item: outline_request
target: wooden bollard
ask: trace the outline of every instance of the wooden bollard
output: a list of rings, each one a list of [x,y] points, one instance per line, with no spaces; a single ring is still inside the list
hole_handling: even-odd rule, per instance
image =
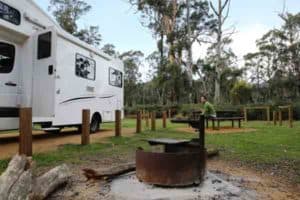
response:
[[[141,111],[138,111],[137,114],[136,129],[136,133],[141,133],[142,131],[142,115]]]
[[[19,115],[19,124],[20,130],[19,143],[19,154],[21,155],[32,156],[32,109],[30,108],[20,108]]]
[[[151,114],[151,130],[154,131],[156,130],[156,114],[157,113],[153,112]]]
[[[289,120],[289,127],[292,128],[293,128],[293,111],[292,106],[289,106],[288,110]]]
[[[247,108],[244,108],[244,118],[245,122],[248,122],[247,113]]]
[[[276,127],[277,124],[277,112],[275,111],[273,111],[273,122]]]
[[[121,112],[120,110],[116,110],[115,113],[115,136],[117,137],[121,136]]]
[[[149,112],[147,112],[145,117],[146,127],[149,128],[149,114],[150,116]]]
[[[167,128],[167,112],[164,111],[162,114],[162,120],[163,128]]]
[[[282,110],[280,108],[279,115],[279,125],[282,126]]]
[[[90,110],[86,109],[82,110],[82,127],[81,140],[81,144],[84,145],[89,145],[90,143]]]
[[[270,107],[268,107],[267,110],[267,119],[269,125],[270,123]]]

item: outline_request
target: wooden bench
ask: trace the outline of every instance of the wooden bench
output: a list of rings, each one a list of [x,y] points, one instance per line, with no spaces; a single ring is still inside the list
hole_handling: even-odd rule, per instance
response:
[[[213,130],[220,130],[220,123],[223,121],[231,121],[232,123],[232,128],[236,127],[235,126],[235,121],[239,122],[238,123],[238,127],[241,128],[241,121],[244,120],[244,117],[238,116],[238,113],[234,111],[217,111],[217,117],[208,118],[206,119],[206,123],[207,129],[209,126],[209,120],[213,121],[212,122],[212,126]],[[217,128],[216,128],[215,124],[216,126],[215,121],[217,124]]]

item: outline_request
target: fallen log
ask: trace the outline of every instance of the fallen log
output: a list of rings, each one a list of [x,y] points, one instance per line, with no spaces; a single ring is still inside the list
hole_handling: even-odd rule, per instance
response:
[[[136,170],[136,166],[135,163],[129,163],[127,164],[126,164],[110,168],[110,169],[102,171],[98,171],[91,169],[83,169],[83,173],[87,180],[111,180],[119,176]]]
[[[61,165],[53,169],[41,176],[36,179],[33,190],[33,198],[36,199],[44,199],[48,196],[54,191],[58,188],[66,183],[71,175],[70,172],[69,168],[65,165]]]
[[[60,166],[53,169],[46,173],[42,176],[37,178],[32,174],[33,169],[33,165],[32,161],[24,156],[16,155],[10,162],[6,170],[0,177],[0,200],[26,200],[37,199],[41,200],[46,198],[56,189],[63,184],[67,182],[71,175],[70,176],[69,168],[65,165]]]
[[[8,166],[7,170],[1,175],[0,180],[0,199],[8,199],[11,190],[16,182],[18,182],[18,181],[26,169],[26,166],[28,166],[28,160],[23,156],[15,156],[11,161]]]

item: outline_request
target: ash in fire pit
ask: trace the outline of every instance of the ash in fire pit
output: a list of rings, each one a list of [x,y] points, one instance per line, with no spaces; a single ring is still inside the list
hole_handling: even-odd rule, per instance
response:
[[[226,181],[220,177],[216,174],[209,172],[207,172],[202,183],[200,185],[196,186],[177,188],[164,188],[155,186],[140,182],[136,177],[136,173],[125,175],[113,181],[110,186],[110,192],[106,199],[113,200],[177,200],[197,200],[195,199],[208,200],[214,199],[223,200],[237,200],[241,199],[246,200],[253,200],[257,198],[255,192],[244,189],[235,185],[234,183]]]

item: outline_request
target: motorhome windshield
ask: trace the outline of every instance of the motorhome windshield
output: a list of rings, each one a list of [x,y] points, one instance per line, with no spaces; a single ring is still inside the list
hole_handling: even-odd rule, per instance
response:
[[[0,18],[11,23],[16,25],[20,25],[21,21],[21,16],[20,12],[16,9],[6,4],[1,1],[0,2]]]
[[[15,47],[12,45],[6,43],[0,42],[0,73],[9,73],[13,70],[15,55]]]

